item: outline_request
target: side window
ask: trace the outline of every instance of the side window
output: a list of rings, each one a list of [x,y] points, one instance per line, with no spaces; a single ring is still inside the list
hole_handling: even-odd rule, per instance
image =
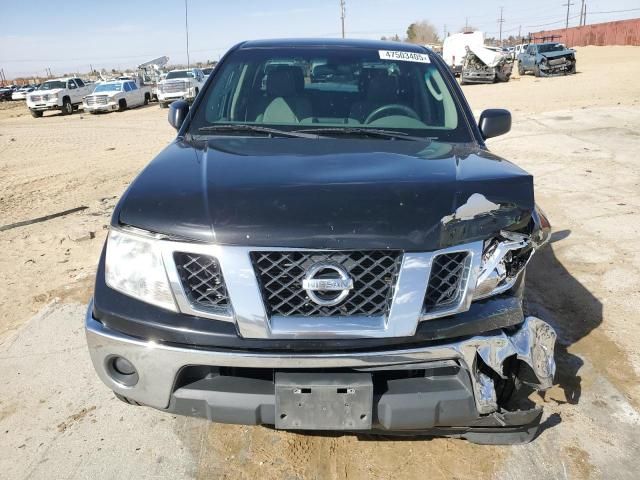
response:
[[[128,82],[129,86],[131,91],[133,91],[137,90],[137,85],[133,82]]]
[[[79,88],[80,87],[84,87],[85,85],[83,81],[81,79],[77,78],[76,77],[75,81]]]
[[[535,55],[535,46],[530,46],[528,47],[528,51],[527,53],[531,55]]]
[[[74,81],[72,80],[68,80],[67,84],[67,88],[70,89],[76,89],[77,87]]]
[[[123,85],[124,91],[127,92],[131,91],[130,84],[130,82],[125,82]]]

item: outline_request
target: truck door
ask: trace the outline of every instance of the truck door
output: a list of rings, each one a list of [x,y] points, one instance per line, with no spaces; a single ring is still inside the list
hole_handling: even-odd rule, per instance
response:
[[[76,104],[81,102],[82,101],[81,94],[79,94],[79,90],[77,85],[73,79],[71,79],[67,81],[67,86],[68,95],[72,104]]]
[[[142,90],[138,88],[138,87],[135,82],[126,82],[129,86],[131,91],[130,94],[132,98],[133,103],[136,105],[140,105],[143,103],[144,99],[142,95]]]
[[[523,56],[523,64],[526,68],[530,69],[534,67],[535,62],[536,50],[536,46],[534,45],[529,45]]]

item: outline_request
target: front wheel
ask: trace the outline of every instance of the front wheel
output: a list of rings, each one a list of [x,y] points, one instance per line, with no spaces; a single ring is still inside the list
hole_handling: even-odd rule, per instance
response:
[[[568,70],[568,74],[575,74],[576,72],[576,62],[574,62]]]
[[[541,77],[541,71],[539,65],[535,64],[533,69],[535,77]]]
[[[32,117],[36,118],[40,118],[43,116],[43,112],[41,111],[34,110],[30,110]]]
[[[62,113],[62,115],[71,115],[73,112],[73,106],[70,100],[70,99],[67,98],[63,100]]]
[[[526,72],[521,62],[518,62],[518,72],[520,76],[524,76]]]
[[[148,105],[150,100],[150,98],[149,94],[145,94],[144,99],[144,105]]]
[[[127,107],[126,101],[124,99],[120,99],[118,105],[119,105],[118,112],[123,112]]]

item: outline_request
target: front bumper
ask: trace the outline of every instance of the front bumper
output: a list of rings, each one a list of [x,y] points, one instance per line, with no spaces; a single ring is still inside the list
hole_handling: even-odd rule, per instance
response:
[[[93,317],[91,304],[86,315],[86,334],[92,362],[101,380],[115,392],[131,401],[180,414],[206,417],[217,422],[247,424],[275,424],[276,411],[275,388],[272,380],[247,375],[232,376],[229,372],[253,370],[275,372],[290,371],[312,373],[332,371],[369,372],[374,377],[384,372],[418,370],[428,372],[443,371],[442,375],[434,373],[417,378],[403,378],[385,383],[385,390],[373,396],[372,430],[392,432],[423,431],[435,428],[454,429],[513,427],[525,431],[540,420],[540,410],[524,412],[506,412],[498,405],[495,382],[506,376],[504,366],[514,358],[527,365],[534,375],[527,378],[527,383],[543,391],[552,385],[555,368],[553,353],[556,334],[548,324],[534,317],[527,317],[521,325],[509,330],[500,330],[443,343],[406,349],[339,352],[297,353],[285,351],[279,353],[214,349],[187,348],[131,337],[106,327]],[[123,357],[136,368],[136,382],[125,382],[112,370],[115,357]],[[194,376],[193,369],[200,373]]]
[[[110,102],[110,103],[98,105],[92,105],[90,106],[83,102],[83,110],[87,112],[101,112],[114,111],[118,109],[119,105],[115,103]]]
[[[56,102],[58,101],[48,101],[50,102],[30,103],[27,104],[28,108],[35,111],[58,110],[59,110],[63,107]]]
[[[167,103],[179,100],[192,101],[196,96],[188,92],[178,92],[176,93],[167,93],[169,94],[162,93],[158,93],[158,98],[160,102]]]

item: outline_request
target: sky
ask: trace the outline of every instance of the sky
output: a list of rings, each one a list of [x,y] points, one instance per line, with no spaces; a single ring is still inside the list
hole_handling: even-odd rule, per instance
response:
[[[44,75],[47,67],[57,76],[68,72],[88,72],[90,67],[125,69],[163,55],[170,56],[170,64],[186,63],[185,0],[30,0],[23,5],[12,2],[0,8],[0,67],[8,77]],[[503,6],[503,36],[516,35],[520,27],[525,32],[564,27],[567,0],[535,0],[529,3],[518,0],[346,0],[346,36],[353,38],[375,38],[397,34],[403,37],[409,24],[415,21],[426,20],[435,25],[442,35],[445,29],[458,32],[467,22],[490,36],[498,36],[498,19]],[[235,44],[247,39],[294,37],[339,37],[341,33],[339,0],[188,0],[189,49],[191,62],[216,60]],[[640,17],[640,0],[587,0],[587,23]],[[577,25],[582,0],[569,0],[574,3],[570,8],[571,25]]]

